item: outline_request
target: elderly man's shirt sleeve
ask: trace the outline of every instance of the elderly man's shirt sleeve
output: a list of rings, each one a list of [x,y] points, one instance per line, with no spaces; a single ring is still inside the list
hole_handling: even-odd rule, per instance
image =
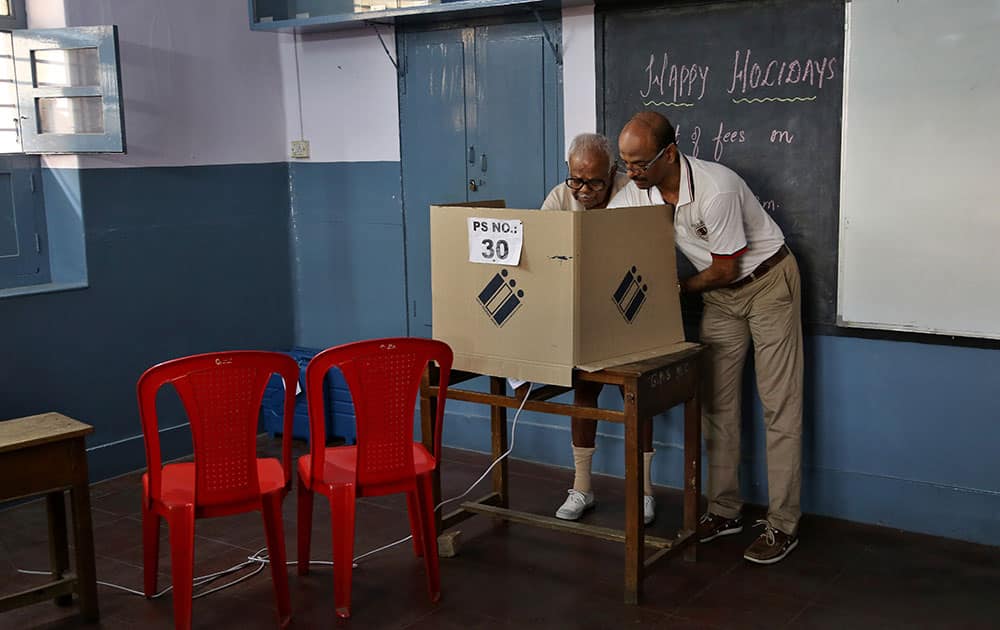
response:
[[[541,207],[542,210],[565,210],[569,208],[562,208],[563,205],[560,199],[560,190],[565,184],[559,184],[552,189],[544,201]]]
[[[738,257],[747,251],[747,243],[743,221],[741,206],[738,194],[729,192],[716,195],[706,206],[703,212],[708,241],[709,249],[713,257]]]

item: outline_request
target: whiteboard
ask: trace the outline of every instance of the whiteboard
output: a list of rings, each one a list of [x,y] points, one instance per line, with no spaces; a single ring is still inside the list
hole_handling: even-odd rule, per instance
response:
[[[1000,47],[1000,0],[854,0],[847,3],[847,37],[843,120],[838,299],[838,325],[1000,339]]]

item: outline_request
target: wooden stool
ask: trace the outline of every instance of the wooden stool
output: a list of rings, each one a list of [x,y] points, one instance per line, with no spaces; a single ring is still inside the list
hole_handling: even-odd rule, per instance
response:
[[[47,413],[23,418],[0,422],[0,501],[4,501],[45,494],[48,514],[50,568],[53,581],[46,584],[0,598],[0,612],[50,599],[62,606],[72,605],[72,593],[78,595],[83,618],[90,623],[99,618],[87,464],[84,437],[93,432],[93,427],[57,413]],[[68,488],[71,497],[77,573],[70,572],[64,492]]]

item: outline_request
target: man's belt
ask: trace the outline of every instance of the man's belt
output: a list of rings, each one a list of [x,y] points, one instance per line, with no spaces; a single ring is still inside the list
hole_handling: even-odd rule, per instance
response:
[[[777,252],[762,262],[748,275],[732,283],[726,287],[733,289],[740,288],[761,277],[783,260],[790,252],[789,248],[783,244]]]

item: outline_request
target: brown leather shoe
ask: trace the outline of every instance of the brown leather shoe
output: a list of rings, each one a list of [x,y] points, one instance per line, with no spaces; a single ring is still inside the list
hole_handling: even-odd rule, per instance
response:
[[[700,543],[705,543],[722,536],[733,535],[743,531],[742,522],[740,517],[733,519],[728,519],[710,512],[706,512],[699,521],[697,529],[697,536]]]
[[[765,520],[757,520],[754,526],[764,526],[764,532],[749,546],[744,554],[745,559],[754,563],[767,565],[777,563],[786,557],[798,544],[797,536],[787,534],[773,527]]]

